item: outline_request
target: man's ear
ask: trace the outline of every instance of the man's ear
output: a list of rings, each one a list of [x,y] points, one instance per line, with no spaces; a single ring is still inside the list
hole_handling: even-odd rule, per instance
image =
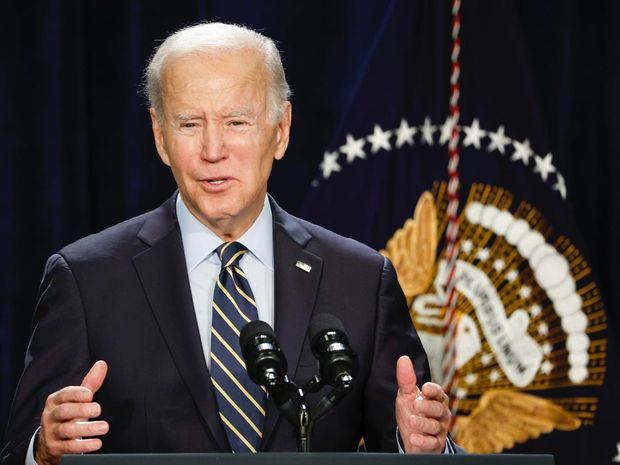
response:
[[[156,112],[154,108],[151,107],[149,111],[151,119],[153,135],[157,151],[163,163],[170,166],[170,160],[165,148],[163,130],[161,126],[161,123]]]
[[[286,151],[289,142],[290,130],[292,118],[292,108],[291,103],[288,101],[284,103],[284,108],[283,115],[277,125],[276,144],[276,150],[274,156],[276,160],[282,159]]]

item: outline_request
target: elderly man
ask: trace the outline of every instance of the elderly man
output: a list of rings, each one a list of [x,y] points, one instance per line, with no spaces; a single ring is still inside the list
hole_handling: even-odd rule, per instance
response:
[[[285,156],[291,124],[290,93],[277,49],[269,38],[239,26],[213,23],[190,27],[173,34],[158,48],[147,69],[147,86],[155,144],[162,161],[171,168],[179,192],[157,209],[69,245],[48,259],[37,305],[34,330],[9,421],[2,463],[56,465],[63,454],[89,452],[180,452],[296,450],[294,433],[271,399],[249,381],[239,354],[238,332],[243,323],[258,318],[273,325],[289,363],[289,375],[301,384],[314,375],[317,366],[305,336],[312,314],[333,312],[342,320],[361,362],[356,386],[332,414],[314,426],[313,445],[316,451],[353,451],[363,436],[369,451],[398,451],[396,425],[406,452],[443,452],[450,418],[446,396],[439,386],[427,382],[429,375],[425,354],[408,318],[407,307],[391,263],[370,249],[285,213],[266,192],[273,161]]]

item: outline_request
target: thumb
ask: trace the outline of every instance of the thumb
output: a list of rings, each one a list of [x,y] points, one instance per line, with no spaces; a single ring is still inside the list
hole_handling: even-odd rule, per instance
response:
[[[87,388],[94,394],[99,390],[103,383],[107,374],[108,368],[107,364],[104,360],[99,360],[93,365],[82,381],[81,386]]]
[[[407,356],[402,356],[397,360],[396,373],[396,377],[399,389],[402,394],[417,394],[419,390],[416,385],[417,380],[411,359]]]

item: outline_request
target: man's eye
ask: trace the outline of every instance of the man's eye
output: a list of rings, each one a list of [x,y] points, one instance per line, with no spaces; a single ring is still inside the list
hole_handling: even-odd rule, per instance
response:
[[[186,123],[182,123],[181,126],[183,128],[193,128],[197,127],[197,123],[191,122],[184,122]]]
[[[242,126],[246,124],[246,121],[240,120],[232,120],[228,123],[232,126],[237,127]]]

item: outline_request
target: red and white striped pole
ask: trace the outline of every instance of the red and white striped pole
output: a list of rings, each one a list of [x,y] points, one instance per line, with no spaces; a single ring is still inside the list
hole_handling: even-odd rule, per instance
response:
[[[458,216],[460,183],[458,170],[459,158],[459,127],[460,109],[459,105],[460,87],[459,81],[460,71],[460,40],[459,36],[461,23],[460,14],[461,0],[452,0],[452,14],[453,18],[452,33],[451,73],[450,81],[451,87],[449,114],[452,127],[451,135],[448,146],[449,157],[448,170],[448,196],[446,240],[446,265],[447,277],[445,285],[447,298],[444,306],[445,310],[444,325],[444,352],[442,362],[443,382],[446,393],[451,394],[451,403],[454,414],[456,409],[455,394],[457,384],[456,361],[456,331],[458,320],[456,309],[455,271],[458,254],[458,239],[459,225]]]

